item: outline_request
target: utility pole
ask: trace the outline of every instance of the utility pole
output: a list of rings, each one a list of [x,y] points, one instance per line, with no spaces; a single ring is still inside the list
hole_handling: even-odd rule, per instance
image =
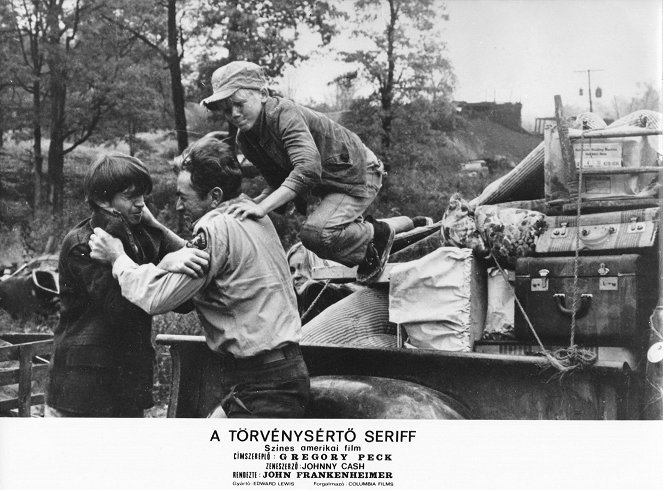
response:
[[[589,69],[585,70],[577,70],[573,72],[578,73],[582,73],[586,71],[587,72],[588,82],[588,86],[589,106],[589,112],[593,112],[592,98],[591,79],[591,72],[601,71],[605,71],[602,69]],[[581,90],[581,96],[582,94],[582,88]]]

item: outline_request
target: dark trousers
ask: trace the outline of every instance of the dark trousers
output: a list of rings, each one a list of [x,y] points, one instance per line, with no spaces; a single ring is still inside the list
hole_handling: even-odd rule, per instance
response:
[[[303,418],[308,404],[310,388],[309,374],[298,345],[290,345],[276,351],[283,352],[282,356],[269,355],[243,360],[224,356],[223,390],[221,406],[228,418]],[[277,360],[271,360],[272,357],[283,357]]]

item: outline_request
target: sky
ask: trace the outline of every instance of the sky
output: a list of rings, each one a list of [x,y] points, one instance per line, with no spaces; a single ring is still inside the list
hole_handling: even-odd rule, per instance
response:
[[[468,101],[522,102],[523,126],[532,125],[535,117],[554,116],[554,95],[560,94],[564,104],[585,110],[589,109],[587,69],[596,70],[590,73],[593,93],[599,86],[603,93],[602,99],[593,98],[595,113],[601,104],[612,105],[615,97],[631,98],[642,93],[642,83],[651,83],[660,88],[662,76],[663,2],[659,0],[446,0],[449,21],[441,23],[447,46],[447,54],[453,65],[457,79],[454,99]],[[326,56],[314,57],[301,67],[288,73],[286,82],[293,92],[292,96],[301,102],[325,100],[332,92],[326,83],[344,70],[344,66]],[[336,48],[350,46],[348,39],[342,37],[335,41]],[[583,88],[583,96],[579,95],[579,88]]]

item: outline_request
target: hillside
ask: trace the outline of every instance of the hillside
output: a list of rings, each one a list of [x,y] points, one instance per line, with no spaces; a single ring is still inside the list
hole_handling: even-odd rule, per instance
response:
[[[486,186],[512,169],[541,142],[541,138],[523,131],[519,132],[485,119],[457,119],[455,131],[451,132],[446,131],[428,139],[427,148],[420,148],[421,144],[407,147],[402,151],[390,170],[383,189],[369,211],[379,217],[384,217],[402,214],[410,216],[425,215],[437,220],[441,219],[452,194],[459,193],[469,200],[479,195]],[[461,163],[475,159],[485,159],[490,172],[486,175],[471,175],[461,172]],[[410,152],[418,154],[412,163]]]
[[[489,159],[498,160],[502,157],[516,164],[520,162],[528,153],[540,143],[541,137],[525,132],[517,132],[497,123],[484,119],[464,120],[464,127],[459,128],[454,134],[453,139],[459,149],[466,151],[467,159]]]

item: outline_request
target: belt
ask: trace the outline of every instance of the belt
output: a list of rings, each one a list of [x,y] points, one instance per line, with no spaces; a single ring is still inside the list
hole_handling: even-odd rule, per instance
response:
[[[290,343],[282,347],[263,352],[254,356],[244,357],[235,357],[229,354],[220,354],[225,364],[231,366],[236,369],[241,369],[257,367],[284,360],[298,358],[302,356],[300,348],[298,344]]]

